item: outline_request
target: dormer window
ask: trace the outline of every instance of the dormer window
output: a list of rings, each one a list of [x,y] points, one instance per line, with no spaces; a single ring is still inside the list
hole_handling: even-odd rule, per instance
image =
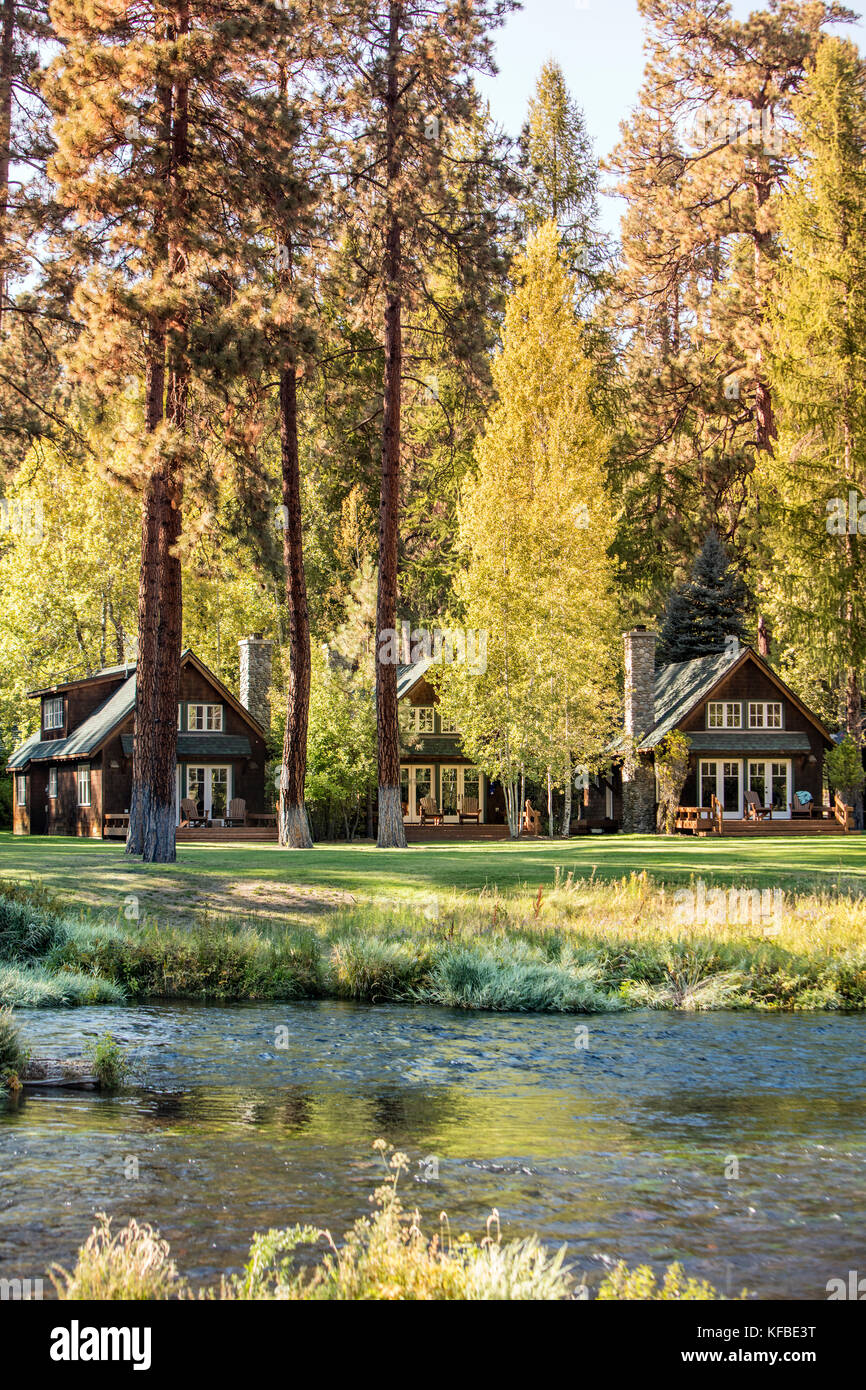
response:
[[[754,729],[782,729],[782,702],[749,702],[749,728]]]
[[[188,704],[187,709],[187,730],[195,731],[223,732],[223,706],[218,704]]]
[[[410,712],[410,718],[409,727],[411,732],[422,734],[432,734],[434,730],[434,706],[412,706]]]
[[[742,706],[740,702],[731,702],[721,701],[707,703],[707,729],[740,729],[742,725]]]
[[[64,720],[64,704],[63,697],[53,697],[44,699],[43,706],[43,730],[47,732],[63,728]]]

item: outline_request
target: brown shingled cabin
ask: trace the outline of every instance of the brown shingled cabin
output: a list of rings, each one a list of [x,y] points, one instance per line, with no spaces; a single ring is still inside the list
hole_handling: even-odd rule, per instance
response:
[[[125,838],[132,779],[132,747],[135,704],[135,665],[106,667],[87,676],[64,680],[28,693],[41,704],[40,729],[12,753],[7,766],[13,775],[13,829],[16,834],[57,834],[85,837]],[[189,650],[182,652],[177,749],[177,820],[184,797],[193,800],[202,819],[219,825],[232,798],[242,798],[247,814],[266,812],[265,799],[267,688],[271,645],[257,636],[241,643],[241,696],[240,700]]]

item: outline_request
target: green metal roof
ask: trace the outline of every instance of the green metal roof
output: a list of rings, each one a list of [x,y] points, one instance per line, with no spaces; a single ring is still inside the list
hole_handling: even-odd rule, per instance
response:
[[[251,747],[249,739],[242,736],[233,736],[210,732],[180,732],[177,737],[177,760],[185,760],[208,757],[251,757]],[[126,734],[121,737],[124,754],[131,754],[133,747],[133,734]]]
[[[35,734],[12,754],[7,765],[11,768],[19,768],[35,761],[49,761],[89,756],[96,751],[117,725],[135,710],[135,677],[133,674],[77,728],[64,739],[41,740],[39,734]]]
[[[808,735],[804,732],[780,730],[770,731],[748,730],[705,730],[687,733],[692,751],[697,753],[780,754],[808,753],[811,747]]]
[[[666,665],[657,672],[655,678],[655,726],[639,745],[639,751],[651,751],[715,685],[729,668],[739,661],[743,651],[729,654],[724,652]]]

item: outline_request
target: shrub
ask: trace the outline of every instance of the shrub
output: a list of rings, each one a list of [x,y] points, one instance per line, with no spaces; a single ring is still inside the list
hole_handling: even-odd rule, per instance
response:
[[[133,1070],[126,1052],[110,1033],[106,1033],[99,1038],[85,1042],[85,1052],[91,1062],[101,1088],[107,1090],[118,1090]]]
[[[9,1088],[17,1088],[19,1074],[29,1055],[28,1051],[21,1042],[11,1009],[0,1007],[0,1089]]]
[[[657,1283],[657,1276],[650,1266],[642,1265],[630,1270],[624,1261],[620,1261],[600,1285],[597,1297],[599,1301],[624,1300],[657,1301],[725,1301],[724,1296],[706,1281],[687,1276],[678,1261],[668,1266],[661,1284]],[[744,1289],[739,1297],[744,1298],[748,1295]]]
[[[49,1271],[59,1299],[67,1300],[148,1300],[180,1297],[184,1286],[170,1257],[170,1248],[153,1227],[132,1221],[116,1235],[111,1235],[111,1221],[105,1213],[97,1213],[98,1224],[79,1250],[74,1270],[70,1273],[57,1264]]]

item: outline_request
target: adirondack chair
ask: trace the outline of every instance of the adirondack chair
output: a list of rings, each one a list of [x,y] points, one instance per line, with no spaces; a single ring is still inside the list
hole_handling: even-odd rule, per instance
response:
[[[458,797],[458,821],[461,825],[464,821],[473,821],[480,824],[480,811],[478,798],[465,795]]]
[[[530,800],[526,800],[523,821],[523,829],[525,833],[537,836],[540,834],[541,822],[541,812],[533,808]]]
[[[435,799],[432,795],[428,795],[421,800],[420,805],[420,821],[422,826],[427,823],[439,826],[443,823],[443,818],[442,814],[439,810]]]
[[[224,825],[228,827],[237,826],[244,826],[246,822],[246,803],[244,798],[233,798],[229,803],[227,811],[224,819]]]
[[[772,819],[772,807],[762,807],[756,793],[750,790],[744,791],[744,799],[746,804],[747,812],[746,816],[747,820],[758,821],[765,819]]]
[[[180,824],[181,828],[206,827],[208,823],[206,818],[199,815],[197,804],[195,800],[191,798],[183,798],[181,802],[181,820]]]
[[[811,818],[813,813],[813,798],[811,793],[807,791],[798,791],[793,794],[793,799],[790,805],[790,813],[792,818],[797,816]]]

